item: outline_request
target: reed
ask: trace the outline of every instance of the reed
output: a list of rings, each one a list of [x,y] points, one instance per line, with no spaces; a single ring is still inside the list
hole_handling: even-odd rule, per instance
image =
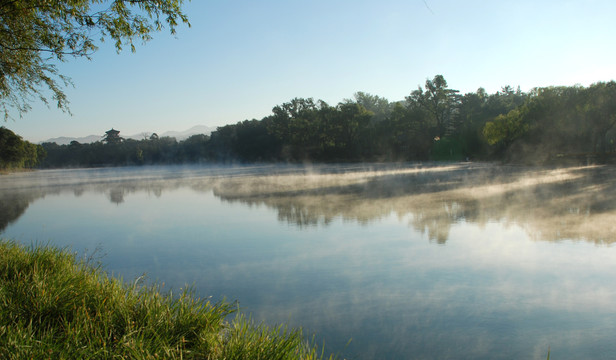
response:
[[[70,251],[49,246],[26,247],[13,241],[0,240],[0,358],[7,359],[237,359],[321,359],[325,356],[313,343],[306,340],[301,329],[291,329],[281,326],[272,327],[252,322],[236,310],[234,304],[225,301],[216,303],[196,297],[189,288],[177,293],[163,293],[158,285],[129,284],[120,279],[111,277],[87,260],[80,260]]]

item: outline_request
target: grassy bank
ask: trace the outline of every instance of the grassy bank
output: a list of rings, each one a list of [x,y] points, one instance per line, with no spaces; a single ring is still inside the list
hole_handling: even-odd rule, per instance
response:
[[[226,320],[235,310],[234,305],[226,302],[212,303],[196,297],[186,290],[179,294],[163,293],[155,286],[146,287],[127,283],[109,276],[99,268],[77,258],[70,252],[50,247],[27,248],[14,242],[0,240],[0,359],[233,359],[322,359],[322,355],[314,345],[306,342],[301,329],[291,329],[254,324],[243,316],[238,314],[233,320]]]

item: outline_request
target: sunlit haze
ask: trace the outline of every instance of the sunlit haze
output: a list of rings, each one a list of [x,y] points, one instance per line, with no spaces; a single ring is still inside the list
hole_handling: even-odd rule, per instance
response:
[[[72,78],[75,87],[66,88],[72,115],[36,102],[28,113],[2,124],[30,141],[37,142],[55,137],[101,135],[112,127],[127,135],[149,132],[182,131],[196,125],[219,126],[269,115],[273,107],[296,97],[313,97],[334,105],[360,91],[384,97],[391,101],[401,100],[429,78],[442,73],[450,87],[463,93],[476,91],[480,86],[492,94],[507,84],[526,92],[535,87],[583,84],[616,79],[616,50],[614,46],[616,2],[610,0],[584,1],[478,1],[474,0],[290,1],[275,0],[247,1],[194,0],[183,7],[193,27],[180,26],[175,37],[163,30],[133,54],[127,51],[117,55],[112,43],[104,43],[91,60],[71,60],[59,65],[60,72]]]

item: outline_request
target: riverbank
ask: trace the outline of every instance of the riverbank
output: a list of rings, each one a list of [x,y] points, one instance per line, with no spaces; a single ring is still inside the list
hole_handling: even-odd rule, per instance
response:
[[[227,302],[215,303],[195,297],[189,289],[182,290],[179,294],[163,293],[158,285],[144,286],[136,282],[131,284],[109,276],[98,266],[85,259],[79,259],[69,251],[48,246],[26,247],[11,241],[0,240],[0,358],[9,359],[36,358],[78,358],[101,359],[117,358],[150,359],[323,359],[323,354],[316,346],[306,341],[301,329],[289,329],[283,326],[271,327],[254,323],[236,311],[236,305]]]
[[[0,175],[6,175],[14,173],[23,173],[28,172],[37,171],[37,169],[25,168],[14,168],[8,169],[0,168]]]

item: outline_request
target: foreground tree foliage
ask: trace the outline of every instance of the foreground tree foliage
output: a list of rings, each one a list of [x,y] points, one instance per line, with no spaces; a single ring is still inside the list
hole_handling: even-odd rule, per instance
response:
[[[240,314],[230,321],[228,316],[236,311],[236,305],[227,302],[214,303],[198,298],[188,289],[177,294],[161,292],[159,287],[142,285],[137,282],[127,284],[118,279],[110,277],[94,264],[78,259],[70,252],[50,247],[27,248],[12,242],[0,240],[0,357],[4,359],[249,359],[322,359],[322,355],[315,345],[307,342],[301,330],[255,324]]]
[[[153,135],[140,141],[130,140],[107,141],[88,144],[72,143],[68,145],[42,144],[48,155],[41,165],[45,167],[162,164],[206,162],[256,162],[271,161],[300,162],[305,161],[338,162],[358,161],[497,160],[528,163],[567,162],[613,162],[616,149],[616,82],[598,83],[588,86],[535,88],[529,94],[507,86],[493,94],[487,94],[484,89],[462,95],[456,90],[450,89],[442,76],[438,75],[426,81],[425,89],[414,90],[404,101],[392,102],[374,95],[360,92],[334,106],[311,98],[296,98],[273,108],[272,114],[260,120],[252,119],[220,127],[210,135],[195,135],[183,141]]]
[[[48,93],[60,109],[68,110],[68,101],[62,89],[71,81],[57,71],[56,63],[72,58],[84,57],[89,59],[97,49],[96,41],[112,40],[118,52],[128,45],[135,52],[135,41],[146,42],[151,39],[152,32],[161,30],[166,25],[173,34],[179,22],[188,24],[188,20],[181,10],[182,0],[0,0],[0,22],[2,26],[0,33],[0,105],[6,120],[10,115],[11,108],[20,115],[30,109],[30,101],[35,97],[48,104]]]

